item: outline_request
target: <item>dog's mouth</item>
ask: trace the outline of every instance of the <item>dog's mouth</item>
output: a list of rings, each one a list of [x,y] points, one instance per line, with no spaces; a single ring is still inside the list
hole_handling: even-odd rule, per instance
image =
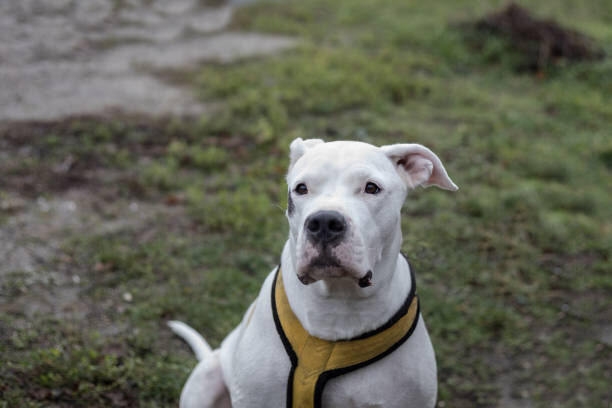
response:
[[[373,285],[372,280],[372,271],[368,270],[364,273],[359,271],[354,268],[347,265],[343,265],[337,258],[329,254],[324,254],[318,256],[310,261],[309,264],[302,268],[298,272],[298,278],[302,284],[307,285],[311,284],[319,280],[343,278],[348,278],[354,280],[359,287],[365,288]]]
[[[368,287],[373,285],[372,280],[371,282],[372,276],[372,271],[370,270],[368,270],[364,276],[362,278],[358,279],[358,285],[363,288]]]
[[[372,263],[367,248],[360,237],[352,228],[353,233],[338,242],[331,244],[327,242],[314,242],[307,239],[301,234],[296,256],[296,274],[302,284],[309,285],[320,280],[328,281],[342,278],[351,280],[361,288],[366,288],[373,285],[372,279],[373,275]]]

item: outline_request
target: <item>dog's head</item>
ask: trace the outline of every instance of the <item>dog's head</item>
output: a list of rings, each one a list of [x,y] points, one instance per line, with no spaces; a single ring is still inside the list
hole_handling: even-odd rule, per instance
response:
[[[392,242],[401,242],[400,211],[408,190],[420,186],[428,187],[433,185],[452,191],[459,189],[448,176],[443,164],[435,154],[424,146],[416,144],[400,144],[377,147],[366,143],[342,141],[326,143],[318,139],[303,140],[299,137],[290,144],[290,164],[287,176],[287,182],[289,189],[287,215],[290,226],[290,246],[293,263],[299,280],[306,285],[318,280],[343,277],[350,278],[363,287],[371,285],[372,273]]]

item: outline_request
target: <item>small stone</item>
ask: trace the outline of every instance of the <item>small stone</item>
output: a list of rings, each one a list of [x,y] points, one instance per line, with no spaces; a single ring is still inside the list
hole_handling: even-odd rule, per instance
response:
[[[610,347],[612,347],[612,325],[605,325],[598,331],[600,331],[598,340],[604,344]]]
[[[39,197],[37,200],[37,202],[42,212],[49,212],[51,208],[51,207],[47,200],[43,197]]]
[[[73,201],[68,201],[65,203],[65,207],[67,210],[72,212],[76,210],[77,207],[75,202]]]
[[[129,292],[125,292],[123,295],[123,300],[127,302],[131,302],[133,299],[132,294]]]

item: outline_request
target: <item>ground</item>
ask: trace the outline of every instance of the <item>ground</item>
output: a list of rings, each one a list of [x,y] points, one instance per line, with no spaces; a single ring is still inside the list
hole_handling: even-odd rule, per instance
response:
[[[234,10],[231,5],[202,0],[89,0],[85,2],[73,0],[57,0],[50,2],[39,0],[0,3],[0,30],[3,40],[0,56],[4,62],[0,68],[0,81],[3,91],[0,95],[0,120],[60,119],[68,115],[83,114],[99,114],[104,111],[114,109],[147,114],[201,114],[208,107],[185,86],[177,86],[162,75],[164,71],[179,67],[196,66],[204,61],[230,61],[250,56],[267,54],[290,47],[293,41],[289,37],[226,29]]]
[[[25,89],[14,84],[16,98],[2,94],[0,134],[0,333],[0,407],[131,406],[175,406],[180,390],[195,361],[189,349],[164,326],[167,319],[187,321],[215,345],[235,326],[279,256],[286,234],[284,177],[289,143],[295,136],[361,140],[377,144],[418,141],[437,151],[460,190],[456,194],[432,189],[413,191],[403,208],[404,251],[416,267],[423,312],[434,344],[439,368],[439,407],[608,407],[612,402],[609,379],[612,375],[612,263],[612,206],[609,189],[612,179],[612,58],[592,63],[560,64],[534,73],[515,70],[516,57],[502,39],[491,37],[475,47],[467,23],[501,7],[502,2],[306,0],[252,3],[231,11],[215,8],[215,13],[232,15],[215,29],[214,36],[246,35],[280,42],[284,51],[263,57],[213,58],[185,51],[172,65],[153,66],[168,51],[158,41],[206,49],[210,33],[189,29],[164,40],[164,22],[104,23],[108,34],[127,27],[136,36],[89,38],[84,57],[63,37],[48,37],[68,51],[45,62],[14,56],[0,70],[24,71]],[[86,83],[91,72],[92,83],[109,76],[102,68],[90,72],[86,61],[98,62],[132,49],[135,63],[122,67],[128,85],[131,77],[168,90],[185,109],[157,109],[149,91],[133,99],[119,95],[125,105],[73,103],[62,86],[72,78]],[[612,5],[605,0],[577,1],[520,2],[536,13],[588,34],[612,55]],[[26,20],[37,10],[42,15],[64,16],[75,23],[59,27],[87,31],[75,16],[96,16],[94,11],[78,12],[81,3],[66,1],[62,12],[43,10],[34,2],[24,2]],[[57,80],[38,85],[26,67],[48,67],[53,73],[59,63],[72,67]],[[125,13],[157,3],[114,1],[114,13]],[[161,13],[176,22],[190,13],[178,3]],[[116,84],[111,77],[108,101],[116,101]],[[15,10],[2,14],[2,27],[12,27],[7,21]],[[24,47],[14,46],[0,52],[23,52]],[[196,7],[219,7],[210,1]]]

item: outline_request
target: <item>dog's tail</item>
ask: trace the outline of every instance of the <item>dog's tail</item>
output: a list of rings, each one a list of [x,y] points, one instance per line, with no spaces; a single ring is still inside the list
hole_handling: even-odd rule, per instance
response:
[[[212,353],[212,349],[203,337],[195,330],[186,324],[179,321],[168,321],[167,323],[173,332],[187,342],[195,354],[198,361],[202,360]]]

